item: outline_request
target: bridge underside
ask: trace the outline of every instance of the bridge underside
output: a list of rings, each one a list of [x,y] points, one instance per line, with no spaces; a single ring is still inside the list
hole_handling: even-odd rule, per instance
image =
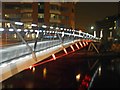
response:
[[[69,52],[68,53],[67,48],[71,48],[71,52],[73,52],[82,48],[86,46],[87,46],[89,41],[86,41],[76,40],[74,41],[68,42],[64,44],[58,45],[47,49],[39,52],[36,52],[36,56],[37,60],[36,60],[31,56],[33,55],[27,55],[24,57],[18,59],[6,64],[2,63],[4,64],[1,66],[4,66],[0,68],[1,73],[0,74],[0,82],[1,82],[7,79],[20,72],[26,69],[34,67],[36,64],[36,63],[40,62],[49,57],[52,56],[51,62],[52,60],[56,60],[57,58],[55,54],[63,50],[66,56]]]

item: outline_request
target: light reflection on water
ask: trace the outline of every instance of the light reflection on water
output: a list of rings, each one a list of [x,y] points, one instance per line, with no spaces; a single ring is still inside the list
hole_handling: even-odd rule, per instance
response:
[[[100,64],[99,68],[98,69],[98,74],[96,74],[94,81],[92,84],[92,86],[91,90],[95,88],[120,88],[120,58],[115,58],[113,59],[106,59],[101,61]]]
[[[82,80],[86,74],[89,74],[90,68],[89,66],[93,67],[92,66],[94,65],[95,61],[94,59],[85,59],[73,60],[69,58],[70,59],[65,58],[64,60],[60,59],[61,60],[56,60],[53,62],[47,63],[36,67],[32,67],[31,70],[29,69],[18,74],[7,80],[3,82],[3,87],[6,88],[78,88],[81,83]],[[98,75],[100,78],[104,75],[106,70],[112,71],[112,73],[117,73],[116,76],[118,73],[120,77],[120,59],[118,58],[119,59],[105,60],[98,63],[100,63],[97,68],[98,68]],[[88,60],[90,61],[88,65]]]

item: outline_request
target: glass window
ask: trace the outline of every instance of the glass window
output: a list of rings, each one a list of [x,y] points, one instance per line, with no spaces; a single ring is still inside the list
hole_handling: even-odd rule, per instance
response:
[[[32,4],[23,4],[22,7],[22,9],[31,9],[32,8]]]
[[[24,23],[24,28],[31,28],[31,23]]]
[[[4,7],[4,9],[13,9],[17,10],[21,8],[21,6],[17,4],[6,4],[2,7]]]
[[[54,14],[50,14],[50,18],[53,19],[59,19],[59,15]]]
[[[38,26],[41,26],[45,23],[38,23]]]
[[[65,19],[65,16],[60,16],[60,19],[63,20]]]
[[[20,18],[22,16],[19,14],[5,14],[5,18]]]
[[[5,27],[10,27],[11,26],[10,23],[5,23]]]
[[[5,18],[9,18],[10,17],[9,14],[5,14]]]
[[[2,27],[2,23],[0,23],[0,27]]]
[[[63,12],[68,12],[68,8],[64,7],[60,7],[60,11]]]
[[[28,14],[24,14],[21,16],[26,17],[32,17],[32,14],[30,13],[26,13]]]
[[[38,17],[39,18],[44,18],[44,14],[40,14],[39,12]]]
[[[42,2],[40,3],[38,3],[38,9],[44,9],[44,3]]]
[[[59,10],[59,7],[56,5],[51,5],[50,8],[52,10]]]

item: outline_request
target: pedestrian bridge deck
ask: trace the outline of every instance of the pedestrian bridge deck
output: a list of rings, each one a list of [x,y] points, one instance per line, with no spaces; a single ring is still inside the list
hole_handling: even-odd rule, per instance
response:
[[[36,52],[36,60],[35,57],[34,58],[32,54],[30,54],[20,57],[16,59],[16,58],[12,60],[6,62],[5,60],[5,62],[1,62],[0,67],[0,82],[1,82],[7,79],[8,78],[9,78],[18,73],[21,72],[21,71],[26,69],[41,61],[51,56],[52,56],[54,61],[56,59],[55,56],[56,53],[62,51],[62,49],[65,53],[66,55],[67,51],[65,49],[69,47],[70,47],[72,51],[74,51],[77,49],[74,49],[73,45],[75,45],[78,50],[82,48],[83,47],[87,46],[89,41],[88,40],[84,41],[86,40],[75,40],[73,41],[69,41],[62,44],[59,43],[59,44],[54,45],[54,47],[51,47],[40,50],[42,51],[37,50],[40,52]],[[12,52],[14,56],[14,54],[16,54],[14,50],[15,49],[12,49],[13,51],[8,52],[12,55],[10,52]],[[22,46],[23,50],[25,49]],[[21,49],[16,50],[18,51]],[[25,51],[20,50],[23,52]],[[3,59],[5,57],[4,55]],[[7,57],[6,61],[8,59]],[[5,51],[4,49],[3,51]]]

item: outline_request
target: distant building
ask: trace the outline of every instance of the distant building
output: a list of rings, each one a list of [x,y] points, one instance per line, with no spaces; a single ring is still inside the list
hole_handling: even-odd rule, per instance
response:
[[[114,15],[116,16],[109,16],[104,19],[100,21],[97,21],[96,23],[96,27],[97,37],[101,37],[102,38],[103,36],[104,39],[115,38],[119,37],[120,35],[120,20],[119,15]]]
[[[120,16],[120,0],[118,3],[118,13]]]

